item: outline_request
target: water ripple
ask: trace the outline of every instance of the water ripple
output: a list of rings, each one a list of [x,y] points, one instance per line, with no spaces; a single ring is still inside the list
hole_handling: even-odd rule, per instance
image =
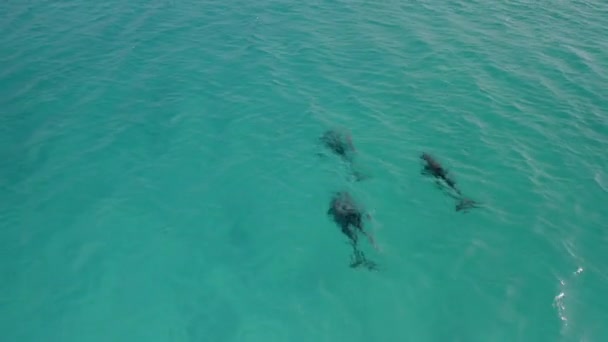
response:
[[[87,4],[75,1],[25,3],[9,0],[0,4],[1,117],[0,133],[0,213],[3,280],[0,320],[8,340],[85,340],[94,335],[102,339],[253,340],[265,337],[286,340],[459,340],[602,340],[605,300],[599,295],[608,283],[602,255],[606,240],[604,204],[608,190],[606,170],[608,56],[604,37],[608,7],[603,1],[551,2],[421,1],[371,3],[363,1],[264,2],[168,1]],[[373,275],[348,269],[349,248],[335,225],[325,216],[330,192],[350,188],[374,215],[370,226],[383,250],[374,255],[387,270]],[[420,175],[419,152],[431,151],[451,170],[465,194],[484,203],[486,210],[458,216],[451,201]],[[332,126],[350,129],[359,153],[355,164],[373,176],[366,182],[350,183],[347,165],[334,156],[319,157],[318,135]],[[121,337],[96,335],[95,331],[110,331]]]

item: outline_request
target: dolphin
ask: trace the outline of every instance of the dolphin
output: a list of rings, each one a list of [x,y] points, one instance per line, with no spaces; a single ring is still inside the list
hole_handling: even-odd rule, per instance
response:
[[[370,177],[354,169],[354,161],[357,151],[352,141],[350,134],[334,130],[327,130],[319,139],[323,145],[343,160],[348,163],[356,180],[360,181]]]
[[[327,130],[320,138],[321,142],[328,148],[333,152],[338,155],[346,161],[350,163],[353,159],[356,149],[353,143],[350,134],[341,132],[334,130]]]
[[[448,175],[448,171],[433,157],[427,153],[423,153],[420,158],[425,161],[425,165],[423,171],[422,169],[422,174],[432,176],[438,179],[444,180],[449,187],[456,191],[459,195],[461,194],[460,190],[456,186],[456,182]]]
[[[362,212],[362,211],[349,193],[344,191],[335,193],[331,200],[327,214],[332,217],[334,221],[340,228],[343,234],[347,236],[354,251],[351,267],[356,267],[363,265],[373,270],[377,265],[373,262],[366,259],[364,253],[358,249],[358,234],[360,233],[366,236],[372,245],[376,248],[373,236],[366,231],[363,226],[364,218],[370,218],[370,215]]]
[[[457,188],[455,180],[449,175],[449,173],[434,157],[427,153],[422,153],[420,157],[425,163],[424,167],[421,173],[424,175],[428,175],[444,181],[448,186],[456,192],[457,196],[450,194],[449,195],[459,201],[458,202],[455,207],[455,211],[463,211],[465,212],[469,209],[479,207],[479,203],[469,198],[463,197],[462,192]]]

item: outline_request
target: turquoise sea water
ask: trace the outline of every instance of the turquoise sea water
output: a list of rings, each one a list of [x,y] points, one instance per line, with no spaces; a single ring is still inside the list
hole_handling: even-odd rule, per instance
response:
[[[175,341],[606,341],[608,337],[608,154],[608,3],[598,0],[576,1],[278,1],[6,1],[0,4],[0,333],[6,342]],[[326,215],[332,192],[348,189],[373,217],[368,224],[379,246],[378,252],[363,243],[365,253],[382,267],[376,272],[348,268],[351,251],[339,229]],[[420,152],[431,152],[451,170],[464,193],[485,206],[465,214],[454,211],[454,202],[420,174]],[[356,166],[372,177],[353,183],[347,165],[318,145],[318,136],[331,127],[349,130],[358,151]]]

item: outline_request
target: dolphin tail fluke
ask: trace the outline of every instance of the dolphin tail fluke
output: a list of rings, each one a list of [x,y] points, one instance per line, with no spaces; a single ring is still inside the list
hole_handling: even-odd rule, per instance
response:
[[[366,258],[365,254],[361,251],[355,248],[352,255],[350,267],[353,268],[357,268],[361,266],[365,267],[369,270],[376,270],[378,269],[378,265],[374,262]]]
[[[460,198],[455,208],[456,211],[461,211],[466,212],[470,209],[475,208],[479,208],[481,204],[478,202],[468,198]]]

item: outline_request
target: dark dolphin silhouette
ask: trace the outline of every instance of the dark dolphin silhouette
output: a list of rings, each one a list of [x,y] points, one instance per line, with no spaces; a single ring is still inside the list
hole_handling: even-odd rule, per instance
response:
[[[352,162],[356,150],[353,143],[350,134],[333,130],[327,130],[320,138],[321,142],[328,148],[333,152],[348,162]]]
[[[460,190],[456,186],[456,182],[448,175],[448,171],[433,157],[427,153],[423,153],[420,158],[425,161],[425,165],[422,172],[423,174],[432,176],[438,179],[444,180],[449,187],[456,191],[459,195],[461,194]]]
[[[370,177],[354,169],[354,159],[357,151],[352,141],[350,134],[334,130],[327,130],[319,139],[323,145],[350,165],[351,169],[356,180],[360,181]]]
[[[369,214],[364,214],[352,197],[348,192],[336,192],[331,200],[327,214],[331,216],[336,224],[340,227],[342,233],[346,235],[349,239],[354,251],[351,267],[356,267],[363,265],[371,269],[375,269],[377,265],[373,262],[366,259],[364,253],[358,249],[358,234],[360,233],[366,236],[375,247],[373,236],[364,230],[363,223],[365,217],[370,218]]]
[[[344,234],[355,244],[358,242],[358,232],[364,232],[363,225],[363,215],[357,206],[350,194],[346,192],[337,192],[331,200],[330,207],[327,213],[333,217],[334,221],[341,229]]]
[[[434,157],[427,153],[421,153],[423,154],[419,157],[426,162],[421,173],[424,175],[428,175],[444,181],[448,186],[456,192],[457,196],[450,194],[449,195],[459,201],[458,202],[455,207],[456,211],[466,211],[469,209],[479,207],[479,203],[471,199],[464,197],[459,189],[457,188],[455,180],[450,176],[448,170],[443,167]]]

